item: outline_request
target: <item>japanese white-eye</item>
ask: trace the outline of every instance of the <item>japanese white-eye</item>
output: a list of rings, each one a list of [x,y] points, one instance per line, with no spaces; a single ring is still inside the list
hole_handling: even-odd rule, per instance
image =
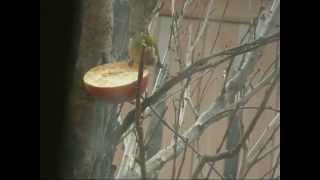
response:
[[[127,64],[131,65],[134,63],[139,64],[143,53],[143,57],[144,65],[147,67],[151,67],[156,65],[160,67],[163,67],[160,63],[158,48],[157,42],[153,36],[148,33],[139,32],[132,36],[129,40],[128,50],[129,58],[129,63]],[[144,49],[144,54],[143,52]]]

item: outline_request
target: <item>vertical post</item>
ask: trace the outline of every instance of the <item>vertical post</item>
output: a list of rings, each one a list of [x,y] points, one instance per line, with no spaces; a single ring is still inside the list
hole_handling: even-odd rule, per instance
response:
[[[139,147],[139,162],[141,173],[141,177],[142,179],[146,179],[146,173],[145,160],[144,143],[143,124],[141,120],[140,122],[141,109],[141,105],[140,101],[141,93],[140,91],[141,87],[141,81],[143,76],[144,62],[144,52],[145,48],[143,45],[142,49],[142,53],[139,65],[138,78],[137,83],[136,102],[136,107],[135,120],[137,135],[138,136],[137,139]]]

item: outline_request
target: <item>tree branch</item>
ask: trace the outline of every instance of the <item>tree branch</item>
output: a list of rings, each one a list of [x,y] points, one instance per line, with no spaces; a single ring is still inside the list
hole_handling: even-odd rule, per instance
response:
[[[143,61],[145,48],[143,45],[142,49],[142,53],[139,65],[139,69],[137,81],[137,86],[136,91],[137,89],[136,96],[136,110],[137,108],[135,115],[135,122],[137,134],[137,140],[139,147],[139,162],[141,173],[141,177],[142,179],[146,179],[146,170],[145,157],[144,142],[144,138],[143,125],[141,120],[141,107],[140,100],[141,94],[140,90],[141,82],[144,70],[144,59]]]
[[[205,156],[203,157],[195,171],[194,170],[193,178],[196,178],[206,162],[210,162],[214,163],[217,161],[224,159],[233,157],[233,156],[239,152],[246,140],[250,135],[262,113],[264,111],[264,107],[265,107],[273,89],[274,88],[278,78],[276,78],[271,85],[271,86],[267,91],[264,96],[263,100],[261,104],[261,107],[255,115],[247,130],[236,147],[233,149],[229,151],[224,151],[226,152],[219,153],[213,156]]]
[[[262,159],[263,158],[259,158],[260,154],[261,154],[272,139],[280,127],[280,125],[276,126],[270,135],[266,140],[261,146],[258,150],[258,151],[255,156],[254,158],[250,159],[249,158],[248,166],[245,171],[241,177],[244,178],[246,177],[250,170],[256,163]]]
[[[223,63],[231,59],[231,57],[248,52],[265,45],[279,40],[280,36],[280,32],[265,38],[258,39],[250,43],[245,44],[237,47],[222,51],[201,59],[197,61],[193,64],[171,79],[160,88],[151,96],[147,98],[143,101],[141,105],[142,105],[141,110],[143,110],[148,106],[153,104],[157,102],[164,92],[166,92],[170,89],[175,85],[184,79],[191,76],[193,74],[208,68],[214,68]],[[136,109],[129,112],[125,118],[121,126],[118,130],[119,130],[118,134],[123,134],[129,127],[132,124],[134,115]],[[216,58],[221,56],[228,56],[220,60],[219,60],[213,64],[207,64],[210,59]]]
[[[178,140],[177,152],[179,152],[179,153],[183,150],[185,143],[184,139],[188,139],[188,142],[191,143],[200,136],[210,123],[216,122],[220,119],[224,117],[233,109],[235,105],[231,105],[224,108],[224,109],[220,110],[221,106],[217,105],[212,107],[208,110],[214,112],[212,113],[208,113],[204,112],[198,119],[194,125],[185,132],[182,138]],[[147,174],[161,168],[165,163],[173,158],[173,144],[171,144],[160,151],[150,159],[147,162]],[[274,75],[278,76],[275,74],[271,75],[262,82],[257,85],[256,89],[250,91],[247,95],[243,97],[239,103],[243,103],[247,101],[264,86],[269,82],[270,78],[274,77]],[[190,148],[193,150],[195,149]]]

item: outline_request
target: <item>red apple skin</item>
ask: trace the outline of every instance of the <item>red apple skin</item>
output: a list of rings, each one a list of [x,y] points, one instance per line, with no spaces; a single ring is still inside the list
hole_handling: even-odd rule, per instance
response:
[[[123,86],[111,87],[96,87],[91,85],[84,82],[84,85],[89,94],[96,97],[112,103],[120,103],[134,99],[136,96],[137,88],[137,84],[136,86],[137,81],[134,82]],[[140,88],[140,92],[142,93],[146,90],[149,79],[149,73],[145,74],[147,75],[144,75],[141,81]]]

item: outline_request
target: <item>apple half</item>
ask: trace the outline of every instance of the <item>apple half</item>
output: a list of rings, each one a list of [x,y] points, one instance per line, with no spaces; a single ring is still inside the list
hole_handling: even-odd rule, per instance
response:
[[[83,79],[85,87],[89,94],[95,97],[114,103],[120,103],[126,101],[132,100],[136,97],[137,89],[138,68],[138,64],[134,64],[130,67],[127,62],[116,62],[118,63],[113,63],[101,65],[95,67],[91,69],[84,75]],[[143,76],[140,86],[140,93],[142,94],[146,89],[148,83],[149,75],[149,71],[146,69],[144,69]]]

